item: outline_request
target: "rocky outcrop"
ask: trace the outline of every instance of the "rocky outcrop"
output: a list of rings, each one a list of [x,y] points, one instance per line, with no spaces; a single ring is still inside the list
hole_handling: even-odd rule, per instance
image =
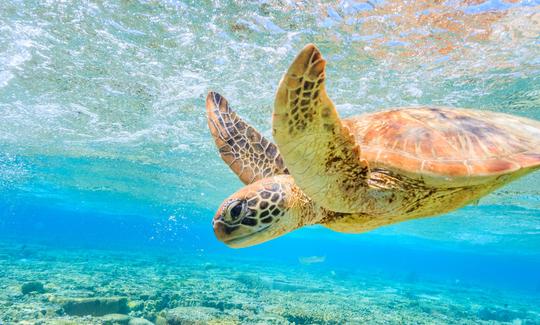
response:
[[[30,281],[32,282],[27,282],[23,284],[22,283],[21,290],[22,294],[24,295],[32,293],[44,293],[45,291],[44,286],[41,282],[37,281]]]
[[[109,314],[126,314],[129,312],[129,308],[127,304],[127,298],[123,297],[97,297],[95,298],[66,298],[61,301],[61,305],[65,313],[69,315],[83,316],[87,315],[94,316],[103,316]]]

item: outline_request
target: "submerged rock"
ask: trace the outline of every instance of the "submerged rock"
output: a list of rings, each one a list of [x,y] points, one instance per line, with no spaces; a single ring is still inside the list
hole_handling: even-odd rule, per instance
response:
[[[484,307],[478,311],[478,318],[485,321],[511,322],[516,319],[521,318],[525,318],[526,315],[512,310],[494,307]]]
[[[133,318],[129,321],[128,325],[154,325],[154,323],[150,322],[150,321],[143,318]]]
[[[130,321],[130,317],[124,314],[108,314],[102,317],[101,316],[102,324],[105,325],[128,325]]]
[[[155,325],[168,325],[167,321],[164,317],[158,316],[157,315],[154,321]]]
[[[168,325],[193,325],[206,324],[210,321],[220,319],[222,314],[219,310],[214,308],[208,307],[179,307],[165,311],[165,317]]]
[[[41,282],[37,281],[30,281],[32,282],[27,282],[22,285],[21,287],[21,291],[23,295],[25,295],[33,292],[38,293],[44,293],[45,291],[44,286]]]
[[[260,277],[260,276],[247,273],[243,273],[236,276],[234,279],[248,288],[253,289],[264,289],[268,290],[273,288],[273,279],[271,278]]]
[[[130,310],[131,311],[140,311],[144,309],[144,302],[142,301],[130,301],[128,302],[128,306]]]
[[[59,319],[54,319],[50,320],[47,320],[42,323],[40,323],[38,324],[45,325],[78,325],[80,324],[75,321],[71,320]]]
[[[69,315],[82,316],[88,315],[95,316],[103,316],[109,314],[126,314],[129,312],[129,308],[127,304],[127,298],[123,297],[97,297],[95,298],[72,298],[64,299],[61,303],[64,312]]]

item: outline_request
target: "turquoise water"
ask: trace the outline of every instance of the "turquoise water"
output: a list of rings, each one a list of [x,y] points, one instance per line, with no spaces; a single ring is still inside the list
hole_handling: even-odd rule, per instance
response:
[[[540,119],[540,1],[450,1],[438,4],[391,1],[213,1],[104,1],[88,3],[2,1],[0,9],[0,323],[81,324],[115,323],[107,314],[120,313],[157,323],[338,324],[349,323],[414,324],[540,323],[540,173],[529,175],[482,199],[479,203],[438,218],[411,221],[359,235],[337,234],[319,226],[305,228],[265,244],[241,250],[231,250],[215,239],[210,222],[222,200],[243,186],[218,155],[206,123],[204,100],[209,90],[221,92],[240,115],[270,138],[273,100],[278,81],[298,51],[309,41],[318,45],[328,61],[328,90],[343,117],[394,107],[430,104],[491,110]],[[74,299],[106,299],[124,298],[85,312],[74,312],[66,303]],[[44,288],[23,295],[23,284],[38,281]]]

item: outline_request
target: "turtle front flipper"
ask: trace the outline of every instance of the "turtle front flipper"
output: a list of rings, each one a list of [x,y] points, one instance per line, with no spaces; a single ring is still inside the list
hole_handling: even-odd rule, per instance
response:
[[[226,99],[217,93],[213,92],[209,92],[206,100],[206,104],[208,124],[211,132],[222,158],[243,183],[250,184],[258,180],[268,177],[277,175],[288,174],[287,170],[284,166],[283,161],[276,146],[265,138],[254,128],[249,125],[244,121],[230,108]]]
[[[334,105],[325,92],[325,61],[317,48],[310,43],[298,55],[282,79],[276,95],[273,119],[273,135],[289,171],[301,189],[318,204],[330,210],[338,212],[359,212],[362,207],[362,199],[367,188],[366,181],[369,171],[367,162],[361,159],[360,148],[349,130],[341,121]]]

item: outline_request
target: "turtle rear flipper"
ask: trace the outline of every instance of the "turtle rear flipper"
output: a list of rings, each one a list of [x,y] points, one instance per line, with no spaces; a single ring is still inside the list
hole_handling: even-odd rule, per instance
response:
[[[222,96],[215,92],[209,92],[206,100],[206,104],[208,124],[216,144],[219,150],[221,157],[244,184],[250,184],[258,180],[268,177],[277,175],[288,174],[276,145],[269,141],[264,137],[254,128],[241,119],[229,106],[227,100]]]

